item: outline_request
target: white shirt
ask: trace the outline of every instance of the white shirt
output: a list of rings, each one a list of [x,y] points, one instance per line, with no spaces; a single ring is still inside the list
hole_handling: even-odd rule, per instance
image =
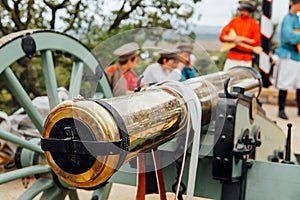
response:
[[[160,82],[164,81],[171,80],[179,81],[181,78],[181,71],[178,69],[164,69],[164,71],[162,67],[159,63],[155,63],[148,66],[143,73],[144,77],[142,80],[143,83],[147,86]]]

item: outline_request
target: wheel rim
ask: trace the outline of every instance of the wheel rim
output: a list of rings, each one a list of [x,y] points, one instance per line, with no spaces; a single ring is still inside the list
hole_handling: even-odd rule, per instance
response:
[[[41,51],[41,56],[43,69],[43,73],[45,78],[46,89],[50,104],[50,109],[59,103],[59,97],[58,99],[56,79],[52,54],[52,50],[57,50],[69,53],[75,57],[72,68],[70,85],[69,90],[69,99],[73,98],[79,94],[80,82],[82,77],[83,65],[85,64],[92,72],[98,76],[102,76],[99,81],[104,97],[111,97],[112,95],[109,85],[98,61],[89,50],[89,49],[76,39],[70,36],[58,32],[46,30],[28,30],[11,34],[0,39],[0,59],[2,63],[0,67],[0,73],[5,81],[9,84],[9,88],[29,116],[40,133],[42,133],[43,119],[33,105],[30,98],[9,66],[19,59],[26,56],[26,52],[22,48],[22,40],[26,37],[30,37],[35,41],[36,51]]]

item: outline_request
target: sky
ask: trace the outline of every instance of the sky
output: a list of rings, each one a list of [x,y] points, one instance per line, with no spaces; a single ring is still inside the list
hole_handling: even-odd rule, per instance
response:
[[[238,5],[238,0],[202,0],[202,2],[197,5],[197,9],[195,9],[195,14],[194,23],[200,25],[204,25],[223,26],[229,22],[236,10],[239,4]],[[289,0],[272,0],[273,2],[272,17],[272,21],[275,23],[280,23],[284,15],[288,12]],[[198,16],[201,14],[201,17]]]
[[[220,27],[226,25],[231,19],[236,12],[239,5],[238,2],[240,0],[203,0],[197,3],[194,8],[194,16],[187,22],[197,25],[203,25],[218,26]],[[280,23],[285,14],[287,14],[290,0],[271,0],[273,5],[272,14],[272,21],[275,23]],[[122,5],[119,1],[107,1],[104,5],[103,11],[106,11],[108,15],[112,10],[114,10]],[[184,2],[192,4],[193,0],[177,0],[180,2]]]

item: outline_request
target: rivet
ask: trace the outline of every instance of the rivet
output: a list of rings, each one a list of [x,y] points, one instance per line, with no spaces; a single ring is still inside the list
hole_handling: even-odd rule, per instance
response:
[[[224,135],[221,136],[222,141],[224,141],[226,138],[226,136]]]
[[[227,118],[227,120],[231,121],[233,118],[233,116],[232,115],[228,115]]]

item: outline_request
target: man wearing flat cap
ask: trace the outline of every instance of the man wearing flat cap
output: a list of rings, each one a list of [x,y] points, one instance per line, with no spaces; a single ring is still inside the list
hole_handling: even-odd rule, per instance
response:
[[[283,119],[289,119],[284,110],[286,101],[287,91],[296,90],[296,99],[298,107],[298,116],[300,116],[300,48],[297,49],[297,43],[299,48],[300,40],[300,25],[299,18],[297,14],[300,10],[300,0],[292,0],[291,3],[289,12],[283,19],[280,30],[280,43],[278,47],[275,52],[280,59],[277,75],[276,86],[279,90],[278,101],[279,109],[278,116]]]
[[[164,81],[171,80],[180,81],[181,77],[181,73],[182,69],[185,66],[179,66],[177,65],[178,61],[178,57],[176,52],[174,51],[161,51],[159,54],[160,56],[157,62],[152,64],[147,67],[143,73],[143,77],[144,76],[142,80],[145,85],[148,86],[152,85],[159,82]]]
[[[138,78],[137,77],[132,70],[136,65],[138,58],[138,51],[139,47],[137,43],[133,42],[124,45],[120,47],[114,51],[114,55],[118,57],[118,63],[115,65],[111,66],[108,68],[106,70],[107,77],[113,92],[114,97],[115,96],[119,96],[127,94],[133,92],[134,90],[137,86],[137,82]]]
[[[193,49],[193,45],[188,43],[182,43],[177,46],[178,51],[178,55],[179,61],[178,65],[183,65],[181,82],[187,79],[196,77],[197,76],[195,68],[192,65],[191,60],[191,56]]]
[[[224,65],[224,69],[222,70],[227,70],[235,66],[241,66],[252,67],[252,63],[253,49],[260,45],[261,40],[260,27],[256,20],[251,17],[250,14],[255,11],[255,3],[250,0],[239,1],[239,15],[231,20],[221,31],[219,36],[219,40],[225,44],[229,45],[231,49],[229,50],[226,61]]]

